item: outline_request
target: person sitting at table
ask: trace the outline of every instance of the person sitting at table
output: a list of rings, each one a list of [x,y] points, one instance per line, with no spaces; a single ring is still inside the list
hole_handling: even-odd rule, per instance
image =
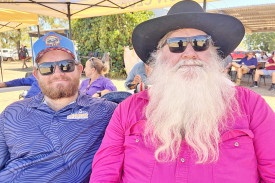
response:
[[[29,98],[34,96],[40,93],[41,91],[41,90],[38,83],[36,78],[32,75],[31,76],[24,78],[15,79],[7,82],[1,82],[0,84],[0,88],[7,87],[24,86],[31,86],[27,93],[28,94],[23,97],[25,98]]]
[[[252,51],[247,51],[245,57],[241,59],[240,63],[233,62],[232,65],[236,69],[237,73],[237,79],[235,85],[239,86],[241,83],[241,81],[243,74],[250,73],[252,73],[252,70],[256,68],[257,66],[257,60],[258,59],[254,58],[254,52]]]
[[[272,76],[272,83],[270,89],[269,87],[269,91],[274,91],[275,89],[275,51],[272,52],[272,57],[267,61],[269,62],[265,64],[266,68],[261,70],[256,70],[255,75],[254,81],[252,86],[250,87],[258,87],[258,83],[257,82],[261,74],[262,75],[267,75]]]
[[[100,59],[93,57],[88,60],[87,60],[84,71],[87,78],[89,79],[83,80],[79,88],[80,91],[85,93],[93,97],[100,97],[103,95],[112,91],[117,91],[116,87],[111,80],[103,76],[108,70],[107,66],[104,65]]]
[[[267,52],[261,51],[259,58],[258,56],[257,59],[258,62],[257,69],[265,68],[264,67],[265,64],[263,64],[267,62],[269,58],[266,53]]]
[[[140,61],[134,65],[126,79],[125,84],[126,89],[131,90],[129,89],[134,89],[137,84],[142,82],[146,84],[147,77],[148,77],[151,71],[152,70],[150,66],[146,64],[142,61]]]

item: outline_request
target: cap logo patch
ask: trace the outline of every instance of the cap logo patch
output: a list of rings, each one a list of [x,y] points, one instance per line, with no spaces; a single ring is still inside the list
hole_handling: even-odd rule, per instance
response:
[[[45,41],[46,45],[46,46],[50,47],[51,46],[59,46],[60,44],[61,37],[60,37],[56,35],[50,35],[46,37],[46,39],[45,37],[43,41]]]

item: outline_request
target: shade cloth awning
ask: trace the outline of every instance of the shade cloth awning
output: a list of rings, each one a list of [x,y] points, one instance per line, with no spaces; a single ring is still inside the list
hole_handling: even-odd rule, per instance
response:
[[[19,29],[35,25],[38,25],[38,15],[33,13],[18,11],[17,10],[5,9],[0,8],[0,32],[3,32],[12,30]]]
[[[55,17],[67,19],[69,15],[71,19],[74,19],[92,17],[130,12],[134,12],[144,10],[156,9],[158,8],[169,7],[182,0],[66,0],[47,0],[49,1],[41,0],[31,0],[33,1],[25,0],[12,0],[10,1],[0,1],[0,6],[3,8],[12,9],[20,11],[23,10],[27,12],[33,13]],[[204,3],[204,0],[194,0],[200,3]],[[217,0],[207,0],[207,2],[214,1],[219,1]]]

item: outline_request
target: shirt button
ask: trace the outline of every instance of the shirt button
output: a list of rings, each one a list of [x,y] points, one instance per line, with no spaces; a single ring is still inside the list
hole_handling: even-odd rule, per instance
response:
[[[139,141],[139,139],[136,139],[137,144]]]
[[[181,162],[184,163],[185,161],[185,159],[183,158],[181,158]]]
[[[238,147],[240,145],[238,144],[240,143],[236,142],[235,141],[234,146]]]

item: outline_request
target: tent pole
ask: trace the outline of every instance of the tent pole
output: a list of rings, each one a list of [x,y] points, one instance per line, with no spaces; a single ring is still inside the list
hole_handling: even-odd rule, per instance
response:
[[[206,13],[206,0],[204,0],[203,5],[203,9]]]
[[[40,32],[39,25],[37,25],[38,38],[42,37],[40,36]]]
[[[67,15],[69,23],[69,39],[72,39],[71,26],[71,19],[70,6],[70,2],[67,3],[67,8],[68,14]]]

